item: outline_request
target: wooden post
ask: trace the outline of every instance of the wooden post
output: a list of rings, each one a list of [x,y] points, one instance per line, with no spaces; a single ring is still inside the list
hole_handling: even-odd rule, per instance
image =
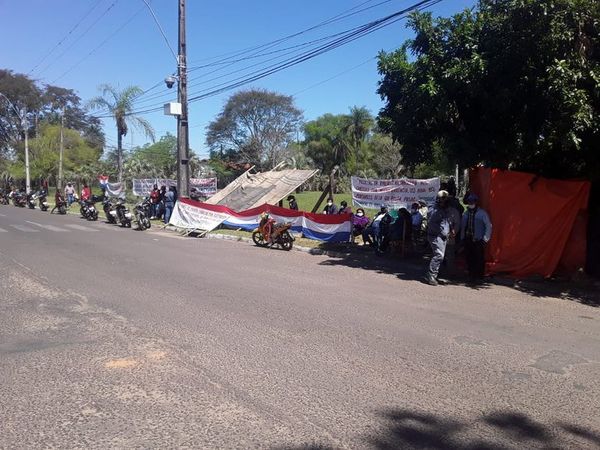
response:
[[[333,194],[335,186],[335,174],[340,167],[336,165],[332,170],[329,177],[329,184],[326,186],[311,212],[316,213],[320,207],[321,204],[328,194],[333,198]]]

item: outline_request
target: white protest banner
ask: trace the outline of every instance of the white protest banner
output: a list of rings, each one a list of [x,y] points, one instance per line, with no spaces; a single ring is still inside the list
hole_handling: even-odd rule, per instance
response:
[[[423,201],[429,205],[433,204],[440,187],[440,181],[439,177],[427,179],[394,179],[384,180],[351,177],[353,205],[365,208],[378,209],[383,205],[393,208],[408,207],[413,203]]]
[[[159,189],[163,186],[170,187],[177,187],[177,181],[172,179],[152,178],[146,179],[133,179],[133,186],[132,190],[135,196],[149,196],[155,184]],[[192,178],[190,180],[190,189],[195,188],[198,192],[204,196],[209,197],[215,194],[217,190],[217,179],[213,177],[211,178],[198,178],[200,179]]]
[[[187,203],[186,200],[176,201],[169,223],[169,224],[179,228],[188,229],[194,229],[206,231],[211,231],[223,222],[231,217],[229,214],[210,210],[199,207],[192,203]]]
[[[208,198],[216,194],[217,190],[217,180],[216,176],[211,178],[190,178],[190,188],[195,190],[200,194]]]

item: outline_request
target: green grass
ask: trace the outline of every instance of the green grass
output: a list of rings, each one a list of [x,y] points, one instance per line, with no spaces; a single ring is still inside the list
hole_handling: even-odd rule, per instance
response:
[[[295,195],[300,210],[310,212],[321,195],[321,191],[306,191],[292,195]],[[349,193],[343,193],[339,194],[335,194],[333,198],[335,205],[339,207],[341,201],[346,201],[351,206],[353,211],[355,212],[357,208],[352,206],[352,195]],[[377,212],[377,210],[371,209],[365,209],[365,214],[372,218]],[[326,199],[320,206],[317,212],[321,213],[325,205]],[[287,201],[284,200],[284,207],[287,207]]]

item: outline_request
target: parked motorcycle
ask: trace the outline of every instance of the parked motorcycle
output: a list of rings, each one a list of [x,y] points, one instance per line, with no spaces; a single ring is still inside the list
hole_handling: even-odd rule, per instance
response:
[[[49,207],[49,205],[47,201],[47,195],[46,191],[42,189],[34,194],[32,197],[34,200],[38,200],[38,204],[41,211],[47,211]]]
[[[12,199],[13,205],[16,207],[25,207],[27,204],[27,200],[25,192],[17,191],[12,190],[10,194],[9,193],[9,198]]]
[[[138,230],[142,230],[149,229],[151,225],[149,218],[151,213],[150,213],[152,206],[151,202],[149,197],[145,197],[142,202],[138,203],[135,208],[135,212],[136,220],[138,224]]]
[[[252,236],[253,241],[257,246],[264,247],[270,247],[277,245],[284,250],[288,251],[292,249],[295,238],[289,233],[291,227],[291,223],[278,224],[274,219],[270,217],[268,213],[261,214],[261,219],[257,228],[253,231]]]
[[[32,192],[28,193],[30,194],[26,194],[26,204],[29,209],[35,209],[35,202],[36,198],[34,193]]]
[[[129,210],[125,204],[125,199],[119,199],[116,204],[115,209],[116,207],[117,219],[118,223],[120,223],[122,227],[131,228],[131,222],[133,217]]]
[[[65,215],[67,212],[67,202],[61,197],[60,196],[60,200],[57,200],[56,207],[58,209],[58,213],[62,215]]]
[[[82,200],[80,203],[81,207],[80,208],[80,213],[82,217],[90,221],[94,221],[98,219],[98,212],[96,208],[95,209],[95,204],[94,200]]]
[[[117,222],[117,212],[115,206],[115,205],[107,196],[103,201],[103,210],[107,219],[108,223],[112,224],[116,224]]]
[[[9,198],[8,194],[4,191],[0,191],[0,205],[8,205],[9,203]]]

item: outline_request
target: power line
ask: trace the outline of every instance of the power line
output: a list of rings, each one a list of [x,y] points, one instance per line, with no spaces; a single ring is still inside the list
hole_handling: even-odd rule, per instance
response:
[[[355,6],[306,29],[294,33],[260,45],[215,56],[201,60],[199,61],[206,61],[224,57],[230,55],[231,56],[212,63],[200,66],[192,67],[187,71],[191,72],[203,68],[221,65],[225,65],[221,69],[229,67],[235,63],[245,60],[259,58],[266,55],[280,52],[297,47],[294,46],[266,53],[255,53],[247,57],[231,61],[233,58],[247,54],[260,49],[271,48],[285,41],[332,23],[349,17],[392,1],[393,0],[385,0],[371,6],[355,11],[363,6],[375,0],[367,0]],[[156,95],[160,97],[167,97],[169,92],[166,88]],[[203,76],[194,78],[191,81],[197,80]],[[216,70],[202,76],[217,72]],[[299,44],[299,46],[307,45],[308,43]],[[152,98],[158,98],[155,94]],[[141,94],[140,98],[145,94]]]
[[[83,16],[82,18],[78,20],[75,24],[51,49],[47,51],[41,59],[28,73],[29,75],[36,70],[56,49],[63,44],[65,40],[69,38],[69,37],[82,23],[104,0],[97,0],[92,6]]]
[[[402,10],[366,24],[352,29],[343,36],[317,48],[276,65],[269,66],[261,70],[250,73],[243,77],[239,77],[228,82],[219,84],[206,90],[197,92],[196,94],[188,99],[190,103],[214,96],[229,90],[234,89],[263,78],[301,63],[365,36],[405,18],[411,11],[423,9],[430,7],[442,1],[443,0],[422,0]],[[130,115],[135,114],[145,114],[161,110],[163,106],[156,106],[131,112]]]
[[[77,44],[95,25],[111,11],[116,4],[118,0],[114,0],[92,24],[81,34],[76,38],[74,42],[64,50],[40,71],[42,73],[46,71],[59,60]]]
[[[65,76],[77,67],[94,53],[102,47],[111,39],[115,36],[122,30],[139,14],[144,10],[145,6],[143,6],[135,12],[130,18],[98,45],[76,63],[64,72],[58,77],[51,82],[54,83],[59,80]]]

